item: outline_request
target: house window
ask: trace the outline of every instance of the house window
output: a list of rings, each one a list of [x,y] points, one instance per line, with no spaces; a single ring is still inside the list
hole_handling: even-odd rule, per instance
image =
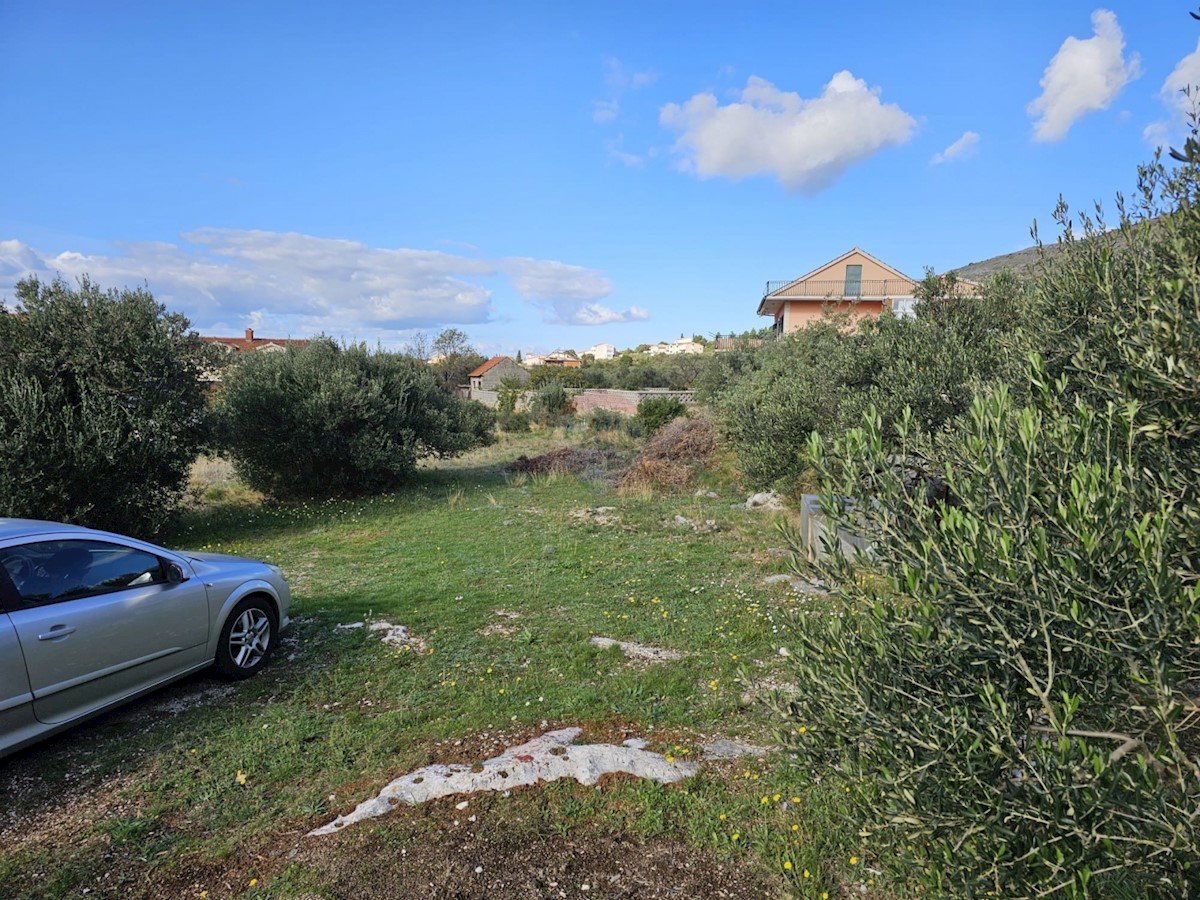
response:
[[[848,297],[861,297],[862,264],[846,265],[845,288],[844,295]]]

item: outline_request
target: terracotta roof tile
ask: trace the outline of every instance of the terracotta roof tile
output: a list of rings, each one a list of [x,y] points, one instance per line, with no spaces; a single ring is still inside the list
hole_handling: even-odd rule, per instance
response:
[[[468,375],[469,378],[476,377],[480,377],[492,368],[510,357],[504,356],[498,356],[490,359],[472,371]]]

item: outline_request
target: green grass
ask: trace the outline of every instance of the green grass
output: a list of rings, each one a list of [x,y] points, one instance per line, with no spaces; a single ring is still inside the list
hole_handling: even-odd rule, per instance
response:
[[[737,508],[745,493],[715,475],[704,483],[720,497],[628,493],[570,476],[505,477],[498,464],[552,447],[561,435],[505,435],[501,445],[443,466],[424,468],[410,488],[387,497],[302,504],[210,505],[192,510],[166,544],[256,556],[282,565],[294,589],[293,624],[272,666],[262,675],[180,714],[122,730],[103,719],[42,746],[38,763],[47,799],[66,787],[108,796],[85,830],[67,845],[20,841],[0,858],[0,880],[14,896],[74,896],[85,886],[96,896],[154,892],[148,884],[233,894],[246,889],[259,896],[337,895],[316,869],[281,855],[305,832],[374,793],[391,778],[444,757],[453,740],[473,744],[483,732],[529,737],[548,726],[583,725],[585,741],[626,734],[648,737],[661,752],[695,760],[701,742],[715,733],[769,745],[772,724],[758,704],[745,702],[739,674],[770,675],[787,638],[789,597],[780,589],[763,587],[763,578],[783,567],[764,552],[781,543],[769,514]],[[726,858],[742,857],[777,880],[780,893],[817,897],[866,880],[861,839],[829,828],[838,782],[803,791],[789,781],[785,761],[775,756],[706,765],[681,787],[618,779],[600,790],[562,782],[512,796],[505,826],[545,835],[581,826],[642,839],[670,836]],[[638,667],[587,642],[595,634],[675,649],[685,655],[678,661]],[[336,624],[380,619],[408,626],[429,651],[389,649],[365,630],[338,630]],[[421,837],[419,820],[398,814],[355,827],[390,834]],[[598,526],[573,514],[600,506],[616,507],[619,523]],[[675,515],[717,522],[717,531],[696,533],[674,525]]]

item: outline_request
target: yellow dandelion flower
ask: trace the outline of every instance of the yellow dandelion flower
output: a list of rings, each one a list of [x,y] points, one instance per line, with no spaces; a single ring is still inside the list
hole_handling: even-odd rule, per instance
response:
[[[801,798],[798,796],[794,796],[790,799],[793,803],[797,803],[801,802]]]
[[[807,731],[807,727],[803,725],[801,725],[798,729],[798,733],[801,734],[805,734]]]
[[[807,868],[803,870],[803,878],[807,879],[811,877],[811,873],[810,872]]]
[[[731,841],[735,841],[739,840],[740,836],[740,833],[736,832],[731,835]]]
[[[789,861],[784,861],[783,866],[784,870],[791,870],[792,868],[792,863]]]
[[[251,878],[249,881],[249,887],[252,888],[256,886],[258,882],[257,878]]]
[[[760,803],[766,805],[769,801],[768,797],[764,796],[760,798]]]
[[[849,859],[850,864],[853,865],[857,865],[858,861],[858,860],[857,856],[851,856]]]
[[[721,813],[720,815],[719,813],[719,820],[724,821],[727,819],[727,815],[725,813]]]
[[[799,826],[798,824],[794,824],[790,827],[792,831],[797,831],[799,830]]]
[[[773,797],[773,801],[775,802],[779,802],[781,798],[781,794],[774,794]]]
[[[246,774],[242,771],[238,769],[236,776],[236,782],[240,785],[245,785],[247,782],[247,778]]]

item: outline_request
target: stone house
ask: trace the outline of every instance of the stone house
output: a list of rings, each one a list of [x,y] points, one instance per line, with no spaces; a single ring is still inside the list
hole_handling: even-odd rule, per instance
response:
[[[468,374],[470,392],[485,391],[496,391],[504,379],[514,379],[524,383],[528,381],[530,377],[529,372],[511,358],[506,356],[498,356],[490,359]]]

